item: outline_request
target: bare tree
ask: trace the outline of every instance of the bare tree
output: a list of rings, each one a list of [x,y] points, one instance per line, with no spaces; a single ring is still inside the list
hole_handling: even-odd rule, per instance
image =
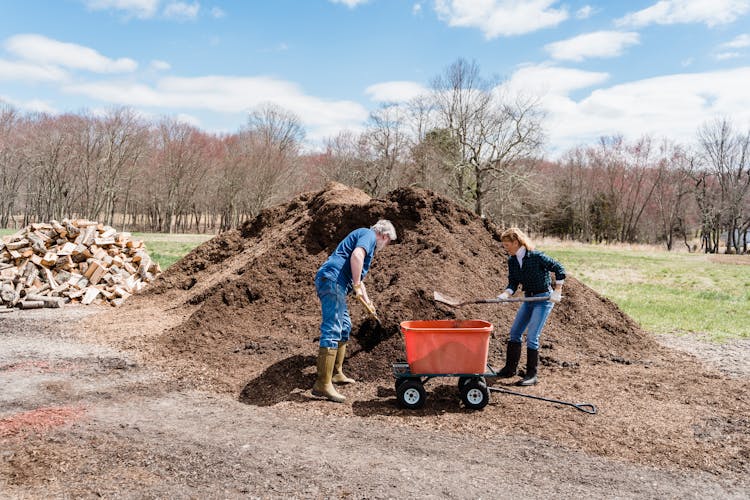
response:
[[[621,218],[622,226],[620,236],[620,241],[627,242],[637,241],[639,224],[644,213],[649,204],[656,189],[661,185],[664,169],[657,168],[659,161],[654,155],[653,139],[649,136],[644,136],[633,144],[627,145],[624,151],[626,155],[622,177],[617,190],[620,195]]]
[[[136,171],[135,167],[145,155],[148,137],[147,128],[140,120],[132,110],[126,108],[112,109],[107,115],[97,122],[97,134],[102,138],[103,154],[100,161],[101,167],[97,188],[101,195],[101,202],[93,207],[93,213],[98,217],[100,213],[104,214],[104,222],[112,225],[118,202],[123,201],[123,210],[127,211],[134,176]]]
[[[318,163],[321,175],[324,181],[333,181],[365,190],[366,167],[366,149],[360,133],[356,134],[350,131],[343,131],[333,137],[327,139],[324,153]]]
[[[203,187],[203,182],[208,170],[205,159],[205,150],[210,139],[192,126],[169,119],[165,119],[160,122],[155,132],[151,167],[141,180],[146,182],[141,189],[147,196],[147,205],[152,227],[160,231],[172,233],[181,218],[188,214],[195,193]]]
[[[81,119],[74,115],[64,115],[56,117],[48,115],[37,115],[32,121],[32,131],[26,146],[28,148],[31,168],[27,172],[27,193],[25,223],[35,220],[51,220],[71,216],[79,193],[79,185],[76,180],[75,171],[78,160],[75,150],[75,131],[79,125]]]
[[[20,116],[16,109],[2,104],[0,108],[0,227],[8,227],[15,224],[13,217],[19,197],[19,191],[25,179],[25,175],[30,166],[30,161],[23,146],[26,138],[25,133],[29,126],[28,121]]]
[[[404,175],[404,165],[412,144],[405,130],[405,122],[402,109],[394,105],[387,105],[372,113],[369,120],[368,127],[362,137],[367,155],[363,181],[367,192],[374,196],[380,196],[402,184],[402,179]]]
[[[750,131],[743,134],[735,132],[733,124],[725,117],[703,125],[699,131],[699,139],[702,149],[702,158],[705,170],[716,178],[720,191],[720,222],[726,234],[725,244],[727,252],[740,252],[740,234],[745,216],[744,211],[750,186]]]
[[[454,167],[454,183],[456,195],[467,204],[471,203],[476,213],[483,216],[487,196],[498,193],[499,185],[509,182],[514,183],[521,181],[524,172],[511,171],[511,167],[535,157],[540,151],[544,138],[541,124],[542,113],[537,101],[519,96],[510,96],[492,83],[481,78],[478,65],[459,59],[446,69],[444,74],[435,78],[431,84],[441,128],[449,129],[459,144],[460,156],[459,161]]]
[[[247,128],[238,134],[239,140],[243,144],[252,181],[244,195],[247,212],[246,217],[254,217],[263,209],[286,198],[297,191],[302,182],[299,173],[299,153],[304,134],[299,118],[293,113],[273,104],[264,104],[250,114]]]
[[[660,182],[655,186],[654,199],[661,229],[667,249],[671,251],[674,244],[674,238],[676,234],[682,236],[688,251],[692,250],[687,240],[686,213],[689,196],[694,192],[694,186],[692,181],[695,165],[695,158],[676,143],[665,140],[660,144],[658,161],[656,167],[660,172],[659,176]]]

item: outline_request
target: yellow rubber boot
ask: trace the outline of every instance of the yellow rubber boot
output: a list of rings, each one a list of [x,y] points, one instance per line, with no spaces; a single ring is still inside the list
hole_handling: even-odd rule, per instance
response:
[[[332,377],[332,382],[335,384],[348,384],[355,383],[355,380],[346,376],[342,370],[343,364],[346,354],[347,346],[347,342],[339,342],[336,356],[334,365],[334,369]]]
[[[343,402],[347,398],[336,391],[331,381],[335,361],[337,352],[337,349],[321,347],[319,351],[317,363],[317,378],[312,390],[312,395],[317,396],[324,397],[333,402]]]

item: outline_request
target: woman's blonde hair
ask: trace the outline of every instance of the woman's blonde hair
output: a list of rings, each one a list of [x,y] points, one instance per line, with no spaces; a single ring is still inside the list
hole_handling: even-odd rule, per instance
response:
[[[523,231],[516,227],[512,227],[502,232],[501,237],[501,241],[508,241],[517,242],[528,250],[534,250],[534,245],[531,240]]]

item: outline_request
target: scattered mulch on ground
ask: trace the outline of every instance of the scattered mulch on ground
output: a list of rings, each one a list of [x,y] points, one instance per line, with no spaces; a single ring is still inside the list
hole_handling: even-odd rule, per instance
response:
[[[85,408],[78,406],[64,406],[62,407],[51,407],[39,408],[31,411],[20,413],[0,419],[0,438],[3,438],[35,432],[41,432],[54,427],[58,427],[72,422],[79,419],[86,412]]]
[[[730,379],[703,366],[685,354],[665,348],[611,302],[570,276],[566,279],[563,302],[555,306],[542,337],[540,383],[528,393],[577,402],[595,402],[600,412],[594,417],[559,406],[494,393],[493,403],[480,413],[461,410],[454,379],[437,379],[429,384],[426,408],[413,412],[396,408],[391,363],[405,357],[399,322],[416,319],[474,318],[491,321],[496,327],[491,343],[490,365],[501,367],[507,332],[516,312],[516,305],[480,305],[452,308],[431,299],[435,290],[457,298],[492,297],[504,288],[507,277],[506,256],[498,240],[502,229],[428,190],[397,189],[383,199],[372,199],[360,191],[332,183],[322,191],[303,194],[288,203],[267,210],[238,230],[226,232],[207,242],[166,271],[146,293],[132,298],[123,309],[108,313],[106,335],[167,369],[188,386],[236,394],[241,401],[255,405],[285,404],[313,418],[332,413],[390,420],[395,425],[431,426],[450,432],[483,433],[489,438],[498,433],[527,433],[592,453],[656,465],[697,468],[715,473],[750,473],[750,404],[746,398],[750,384],[747,379]],[[366,284],[384,325],[378,328],[352,300],[353,337],[346,369],[359,383],[341,390],[349,397],[343,406],[312,400],[308,391],[313,382],[320,312],[312,277],[342,237],[355,228],[372,225],[380,217],[393,221],[399,240],[376,255]]]
[[[29,360],[18,362],[0,365],[0,372],[7,371],[28,371],[41,373],[66,372],[71,370],[75,367],[72,363],[64,362],[51,363],[47,361],[37,360]]]

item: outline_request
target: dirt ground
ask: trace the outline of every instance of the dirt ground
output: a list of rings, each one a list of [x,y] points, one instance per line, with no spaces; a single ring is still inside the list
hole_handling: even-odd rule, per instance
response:
[[[745,340],[716,345],[685,337],[655,336],[641,330],[612,303],[569,276],[561,303],[555,307],[543,336],[539,385],[523,390],[532,395],[596,404],[599,413],[591,416],[567,406],[496,393],[482,412],[463,409],[452,377],[430,380],[425,408],[410,411],[397,407],[391,363],[405,357],[398,323],[406,319],[482,318],[497,326],[490,342],[489,364],[502,365],[503,344],[516,307],[480,305],[456,309],[432,301],[434,289],[460,297],[493,296],[505,286],[506,268],[496,228],[433,193],[400,189],[381,201],[336,184],[267,211],[244,227],[209,240],[163,274],[150,289],[117,309],[66,307],[61,310],[17,311],[0,315],[0,491],[12,498],[70,497],[281,498],[499,498],[547,496],[597,498],[748,498],[750,490],[750,378],[750,347]],[[381,329],[352,304],[354,328],[351,353],[345,368],[359,383],[341,389],[348,401],[339,405],[312,397],[319,307],[311,281],[315,270],[348,230],[370,224],[380,217],[393,220],[400,240],[378,254],[366,282],[384,323]]]
[[[343,405],[339,415],[325,411],[333,405],[299,393],[294,401],[268,406],[248,405],[229,395],[185,388],[164,372],[134,359],[130,353],[82,340],[74,325],[82,317],[96,318],[103,311],[79,306],[61,310],[19,311],[0,317],[0,487],[4,498],[237,498],[534,498],[554,496],[565,498],[747,498],[748,488],[744,474],[709,473],[689,468],[659,467],[599,456],[522,432],[488,434],[480,427],[498,414],[477,415],[460,411],[455,400],[430,413],[432,419],[453,414],[471,419],[474,423],[459,432],[425,424],[420,416],[396,409],[393,394],[384,396],[386,412],[398,416],[397,420],[361,417],[356,405]],[[559,419],[575,419],[584,427],[597,416],[574,415],[575,411],[557,407]],[[543,402],[502,401],[492,405],[521,405],[531,413]],[[746,371],[750,365],[747,348],[742,359]],[[722,362],[718,355],[708,363]],[[440,399],[453,399],[446,392]]]

